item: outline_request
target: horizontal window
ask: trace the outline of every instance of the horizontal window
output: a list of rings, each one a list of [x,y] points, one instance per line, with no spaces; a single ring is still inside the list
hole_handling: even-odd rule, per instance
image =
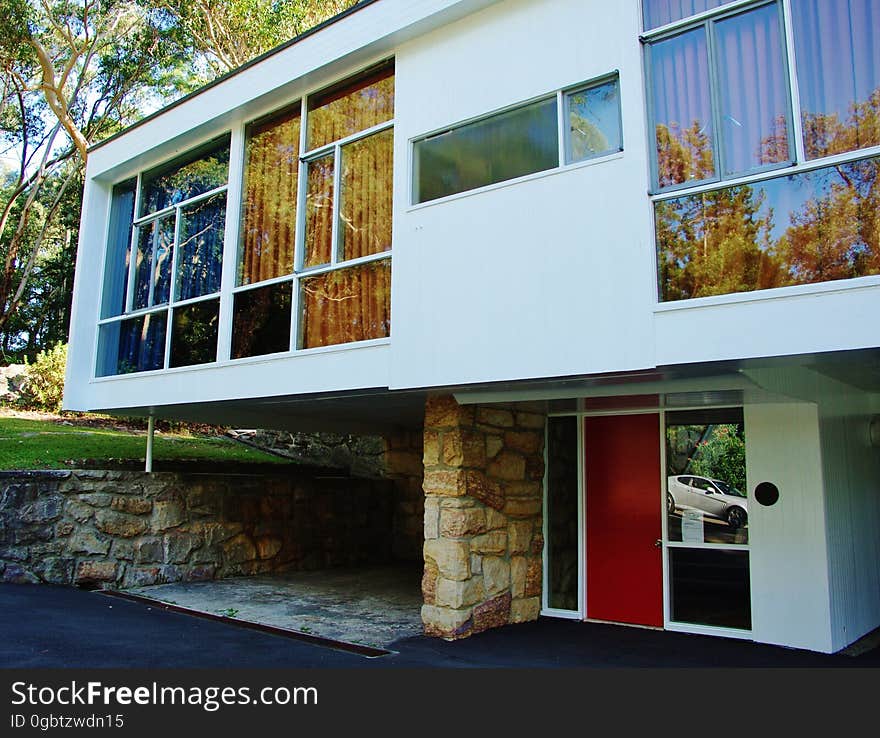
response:
[[[672,23],[699,13],[733,2],[735,0],[643,0],[643,14],[644,30],[648,30]]]
[[[167,311],[157,312],[100,326],[97,376],[108,376],[154,370],[163,368],[165,351]]]
[[[655,209],[661,300],[667,301],[829,281],[880,274],[880,230],[877,223],[880,210],[880,158],[871,158],[810,171],[656,202]]]
[[[234,316],[232,342],[232,359],[289,351],[290,347],[291,331],[291,281],[286,281],[235,293],[233,310]]]
[[[172,162],[145,173],[142,178],[142,189],[140,215],[144,216],[192,198],[226,184],[228,175],[229,155],[229,136],[199,148]]]
[[[211,299],[190,304],[173,309],[170,366],[175,367],[216,362],[219,313],[219,299]]]
[[[622,150],[619,86],[616,76],[586,85],[563,95],[564,109],[560,110],[557,95],[483,118],[416,141],[414,145],[414,203],[421,203],[548,170],[561,166],[559,147],[560,116],[564,117],[565,143],[565,162],[571,163],[601,156]]]

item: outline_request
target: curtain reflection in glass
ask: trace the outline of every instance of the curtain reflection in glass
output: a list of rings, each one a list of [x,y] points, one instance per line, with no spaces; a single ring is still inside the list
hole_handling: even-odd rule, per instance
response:
[[[696,194],[655,203],[661,300],[674,300],[852,278],[880,273],[880,159],[872,158],[823,168],[809,172]]]
[[[126,308],[132,226],[134,211],[136,180],[133,179],[115,186],[112,195],[107,251],[105,267],[102,300],[101,317],[104,318],[122,314]]]
[[[715,175],[714,144],[706,36],[705,29],[700,27],[677,36],[650,45],[650,55],[658,183],[660,187],[709,179]]]
[[[171,266],[174,238],[175,216],[171,214],[139,227],[135,271],[135,286],[133,309],[139,309],[168,302],[170,296]]]
[[[298,181],[300,127],[300,107],[295,108],[270,121],[253,126],[249,129],[246,147],[247,156],[242,219],[242,241],[239,257],[238,284],[247,284],[293,273]]]
[[[142,199],[140,212],[142,216],[153,213],[220,186],[226,184],[228,176],[229,152],[229,137],[228,135],[171,162],[143,175],[142,182]]]
[[[551,98],[486,118],[416,142],[414,149],[417,192],[416,202],[423,202],[553,168],[559,166],[557,108],[556,98]]]
[[[798,76],[798,84],[806,154],[810,159],[880,144],[880,0],[792,0],[792,13]]]
[[[213,196],[181,210],[180,238],[178,248],[176,299],[184,300],[220,291],[226,207],[226,196],[225,192]]]
[[[290,347],[291,319],[291,296],[292,286],[290,280],[280,283],[236,293],[234,299],[233,318],[232,359],[288,351]]]
[[[333,271],[302,280],[301,285],[301,348],[307,348],[387,337],[390,332],[390,301],[391,267],[390,259]]]
[[[217,340],[219,316],[219,298],[200,302],[173,309],[170,366],[174,367],[216,362]]]
[[[367,76],[329,89],[310,98],[308,108],[307,149],[310,150],[341,139],[392,119],[394,115],[394,65],[388,65]]]
[[[724,165],[723,176],[744,172],[765,165],[789,160],[787,82],[783,57],[778,8],[772,4],[719,21],[714,28],[719,72],[718,83],[721,124],[722,158]]]
[[[391,246],[392,220],[393,140],[393,131],[387,130],[343,147],[341,156],[342,164],[340,202],[340,260],[353,259],[389,250]]]
[[[330,264],[332,251],[333,205],[335,157],[331,154],[308,162],[305,236],[303,266],[306,267]]]
[[[644,29],[648,30],[724,5],[735,0],[643,0],[644,24]]]

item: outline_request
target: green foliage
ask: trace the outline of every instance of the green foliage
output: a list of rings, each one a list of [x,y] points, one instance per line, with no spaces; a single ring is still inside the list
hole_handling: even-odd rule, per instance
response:
[[[706,437],[697,445],[688,470],[691,473],[728,482],[732,486],[740,490],[746,490],[745,465],[745,440],[740,426],[733,424],[722,424],[709,427]]]
[[[67,345],[59,342],[50,348],[39,352],[34,363],[27,366],[26,373],[26,382],[24,387],[22,400],[28,408],[53,412],[61,411],[67,356]]]

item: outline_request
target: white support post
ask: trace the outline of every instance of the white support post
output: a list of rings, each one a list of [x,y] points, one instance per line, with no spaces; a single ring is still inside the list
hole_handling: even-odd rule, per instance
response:
[[[155,417],[151,414],[148,420],[147,440],[145,466],[145,472],[150,473],[152,472],[153,460],[153,445],[155,425]]]

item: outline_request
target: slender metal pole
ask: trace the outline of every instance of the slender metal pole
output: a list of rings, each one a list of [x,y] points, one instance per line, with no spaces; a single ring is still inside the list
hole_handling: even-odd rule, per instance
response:
[[[145,472],[149,473],[152,472],[153,460],[153,445],[155,425],[155,419],[153,415],[150,415],[148,421],[147,444],[146,449]]]

